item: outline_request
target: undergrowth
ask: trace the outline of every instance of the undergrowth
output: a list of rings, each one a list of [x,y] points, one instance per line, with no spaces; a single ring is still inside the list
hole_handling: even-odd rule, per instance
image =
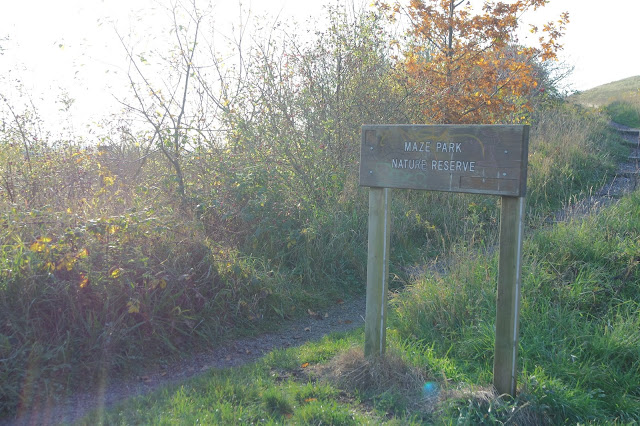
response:
[[[524,245],[518,374],[518,393],[515,398],[500,397],[491,387],[494,344],[495,292],[498,256],[461,248],[447,275],[424,276],[392,297],[387,352],[382,358],[364,358],[361,347],[363,338],[362,329],[343,335],[326,336],[322,341],[286,350],[276,350],[256,363],[238,369],[212,370],[197,379],[128,401],[109,411],[96,411],[81,423],[161,423],[178,421],[224,423],[325,424],[454,424],[631,424],[640,421],[640,312],[640,192],[635,192],[595,215],[571,220],[531,232]]]

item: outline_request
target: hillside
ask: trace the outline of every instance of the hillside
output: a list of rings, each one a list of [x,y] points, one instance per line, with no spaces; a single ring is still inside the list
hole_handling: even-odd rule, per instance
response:
[[[640,98],[640,75],[639,75],[601,85],[585,91],[574,94],[569,97],[570,101],[584,106],[593,107],[599,107],[606,106],[616,101],[638,102]]]

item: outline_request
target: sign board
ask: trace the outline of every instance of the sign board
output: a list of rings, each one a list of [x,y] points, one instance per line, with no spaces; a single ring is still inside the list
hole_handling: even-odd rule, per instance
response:
[[[526,190],[528,139],[529,126],[519,125],[363,125],[362,136],[360,172],[360,186],[417,189],[521,197],[525,196]]]
[[[366,312],[365,317],[365,356],[381,355],[385,352],[388,279],[391,224],[391,188],[400,188],[496,195],[502,196],[500,230],[500,255],[497,288],[496,319],[495,328],[494,385],[499,393],[516,396],[517,356],[519,325],[519,300],[521,277],[529,127],[518,125],[364,125],[362,131],[360,185],[369,187],[369,211]]]

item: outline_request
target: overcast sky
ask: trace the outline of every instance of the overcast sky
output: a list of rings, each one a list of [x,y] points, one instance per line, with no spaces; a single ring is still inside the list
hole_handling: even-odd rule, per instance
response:
[[[0,18],[0,45],[5,49],[0,59],[0,93],[16,96],[8,87],[18,80],[37,105],[47,111],[55,111],[61,105],[52,103],[65,90],[75,101],[73,114],[79,121],[87,123],[89,118],[96,119],[106,112],[114,112],[120,107],[109,93],[118,93],[126,84],[123,70],[126,65],[124,52],[114,31],[115,26],[123,35],[132,30],[149,43],[167,33],[167,26],[156,24],[166,17],[166,13],[151,7],[157,3],[153,0],[14,0],[3,2]],[[561,55],[562,61],[575,68],[568,82],[572,89],[583,90],[609,82],[640,74],[640,56],[637,52],[640,22],[640,0],[551,0],[550,4],[534,14],[523,17],[524,21],[538,23],[557,17],[562,10],[570,13],[570,23],[563,41],[565,48]],[[282,19],[293,18],[304,24],[309,18],[315,20],[321,13],[323,4],[343,3],[348,0],[245,0],[242,8],[252,10],[253,15],[271,14]],[[238,23],[238,3],[232,0],[213,1],[214,15],[222,30],[232,22]],[[366,0],[354,0],[359,4]],[[470,0],[479,4],[481,0]]]

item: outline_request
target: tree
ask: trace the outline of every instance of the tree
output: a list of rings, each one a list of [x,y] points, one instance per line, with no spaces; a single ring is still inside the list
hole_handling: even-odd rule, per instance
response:
[[[486,1],[478,13],[468,0],[411,0],[407,8],[397,4],[393,7],[379,2],[379,8],[394,20],[399,13],[409,18],[410,26],[408,31],[409,39],[399,69],[399,79],[407,92],[417,99],[417,106],[427,123],[445,123],[516,122],[522,118],[522,112],[531,108],[532,96],[539,84],[538,71],[540,62],[554,60],[561,45],[557,42],[563,33],[569,17],[565,11],[556,21],[547,23],[541,31],[535,26],[531,26],[531,32],[539,35],[537,47],[525,47],[519,44],[516,33],[523,13],[543,7],[547,0]]]
[[[375,122],[401,122],[407,120],[403,115],[404,100],[397,91],[391,74],[392,66],[389,51],[390,39],[379,16],[362,10],[350,12],[337,7],[327,7],[328,29],[315,32],[315,39],[308,40],[289,29],[283,30],[279,24],[270,29],[265,38],[255,38],[255,45],[247,55],[245,77],[244,96],[235,99],[227,117],[228,127],[232,129],[228,142],[236,153],[244,153],[250,161],[244,160],[241,169],[253,169],[243,174],[255,180],[261,179],[260,186],[282,189],[282,193],[276,197],[281,204],[288,202],[302,209],[334,201],[349,178],[355,175],[360,142],[360,124]]]
[[[160,55],[164,60],[164,73],[159,82],[142,69],[149,62],[143,53],[135,53],[133,48],[127,46],[123,37],[118,35],[129,59],[130,67],[128,77],[136,105],[123,102],[129,111],[137,113],[152,129],[140,161],[143,163],[154,147],[162,153],[173,173],[177,194],[185,207],[187,199],[185,176],[183,168],[185,152],[196,135],[202,131],[202,124],[206,122],[207,110],[197,103],[197,97],[195,106],[189,95],[196,72],[194,59],[204,16],[197,8],[194,1],[189,7],[174,3],[169,10],[172,21],[170,33],[174,35],[176,44],[167,57]],[[188,23],[184,25],[179,22],[179,13],[186,14]]]

